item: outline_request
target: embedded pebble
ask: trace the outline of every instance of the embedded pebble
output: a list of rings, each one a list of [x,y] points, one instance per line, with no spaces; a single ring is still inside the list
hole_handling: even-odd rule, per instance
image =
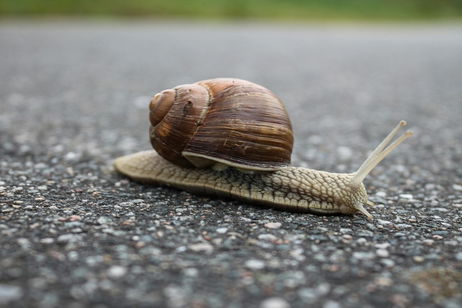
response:
[[[324,303],[323,308],[340,308],[342,307],[340,303],[336,302],[337,301],[328,300],[328,301]]]
[[[265,263],[263,261],[255,259],[251,259],[246,261],[245,264],[246,267],[253,270],[257,270],[261,269],[265,267]]]
[[[372,259],[374,258],[374,254],[371,252],[354,252],[353,254],[353,258],[361,260],[367,260]]]
[[[21,288],[17,286],[4,284],[0,284],[0,304],[7,304],[12,301],[19,299],[22,295],[23,293]]]
[[[390,221],[379,219],[377,219],[377,223],[380,225],[389,227],[394,225],[393,224],[391,221]]]
[[[352,236],[348,234],[345,234],[341,237],[344,239],[348,241],[352,240],[354,238]]]
[[[339,155],[341,160],[345,160],[349,159],[353,156],[353,152],[352,149],[344,146],[342,146],[337,148],[337,151]]]
[[[111,266],[108,270],[108,276],[112,278],[119,278],[125,275],[127,271],[127,270],[125,267],[121,266]]]
[[[269,222],[271,223],[267,223],[264,225],[266,228],[273,229],[278,229],[280,228],[282,224],[278,222]]]
[[[64,235],[60,235],[57,239],[57,242],[62,243],[73,242],[77,242],[82,238],[78,235],[72,234],[62,234]]]
[[[259,240],[272,241],[276,241],[278,238],[275,236],[271,234],[262,234],[258,235],[258,237]]]
[[[99,224],[104,225],[110,223],[111,223],[111,219],[108,217],[102,216],[98,218],[97,221]]]
[[[50,244],[54,243],[55,240],[52,238],[44,238],[40,240],[40,243],[45,244]]]
[[[389,257],[389,252],[385,249],[378,249],[376,252],[377,256],[382,257],[384,258]]]
[[[394,261],[390,259],[384,259],[386,258],[382,259],[381,258],[380,263],[381,263],[385,266],[390,268],[395,266],[395,262]]]
[[[292,307],[290,305],[285,299],[277,297],[272,297],[274,298],[269,298],[265,300],[261,303],[260,308],[288,308]]]
[[[411,200],[415,197],[411,194],[400,194],[399,197],[403,199],[410,200]]]
[[[424,239],[423,242],[425,245],[429,246],[433,245],[434,241],[435,240],[429,239]]]
[[[216,232],[220,234],[223,234],[227,232],[229,230],[227,229],[229,228],[224,227],[216,229]]]
[[[210,253],[213,251],[213,247],[211,244],[204,242],[202,243],[198,243],[189,245],[188,248],[193,251],[196,252],[201,252]]]
[[[462,261],[462,252],[457,252],[455,256],[456,260],[461,261]]]
[[[390,247],[390,243],[380,243],[373,245],[377,248],[382,249],[388,249],[386,248]]]

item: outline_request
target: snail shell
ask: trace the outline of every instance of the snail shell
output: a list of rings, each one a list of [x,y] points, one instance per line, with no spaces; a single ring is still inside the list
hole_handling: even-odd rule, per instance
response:
[[[172,89],[165,90],[155,95],[150,102],[150,140],[153,147],[163,158],[179,166],[186,167],[206,167],[217,163],[235,167],[246,170],[276,170],[289,164],[293,145],[293,134],[290,121],[286,110],[280,99],[268,89],[254,83],[238,79],[217,78],[179,86]]]

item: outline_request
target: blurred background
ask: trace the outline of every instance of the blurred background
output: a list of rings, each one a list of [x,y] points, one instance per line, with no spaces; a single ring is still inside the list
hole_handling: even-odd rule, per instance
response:
[[[0,0],[0,307],[186,307],[186,301],[193,307],[460,307],[462,283],[441,279],[462,273],[461,237],[462,173],[462,0],[56,0]],[[150,188],[129,182],[113,173],[110,165],[115,157],[151,148],[148,138],[148,104],[153,94],[177,85],[215,77],[234,77],[250,80],[273,90],[285,103],[295,131],[293,165],[337,172],[351,172],[360,166],[367,154],[399,120],[406,119],[416,135],[377,167],[364,184],[377,207],[372,210],[377,219],[371,222],[359,217],[322,217],[266,210],[235,202],[226,202],[159,188]],[[428,280],[435,295],[416,289],[418,283],[408,281],[408,276],[438,266],[449,267]],[[267,227],[267,222],[281,222],[281,228]]]
[[[129,17],[180,18],[185,17],[189,19],[201,18],[210,19],[255,19],[293,21],[316,20],[372,20],[389,21],[435,20],[462,19],[462,0],[308,0],[176,0],[134,0],[130,1],[120,0],[82,0],[78,1],[70,0],[1,0],[0,5],[0,17],[54,17],[69,16],[80,17],[84,16],[99,17]]]

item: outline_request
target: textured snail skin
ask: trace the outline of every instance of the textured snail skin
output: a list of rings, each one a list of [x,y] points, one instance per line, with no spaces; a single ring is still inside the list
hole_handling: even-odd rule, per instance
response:
[[[136,181],[149,184],[170,186],[192,192],[229,197],[256,203],[268,205],[272,207],[288,210],[326,214],[353,214],[359,212],[357,207],[367,203],[368,197],[363,184],[353,187],[349,185],[354,174],[345,174],[333,173],[298,167],[284,167],[277,171],[271,172],[264,172],[244,173],[231,167],[221,171],[210,168],[201,169],[181,167],[173,164],[160,157],[155,151],[145,151],[117,158],[114,164],[117,171]]]

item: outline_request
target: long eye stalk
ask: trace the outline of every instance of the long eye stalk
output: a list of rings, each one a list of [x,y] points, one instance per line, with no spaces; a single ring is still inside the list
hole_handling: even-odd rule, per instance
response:
[[[349,185],[355,186],[360,185],[366,176],[387,156],[397,147],[404,141],[408,138],[413,135],[413,132],[407,131],[402,135],[396,139],[392,142],[393,139],[397,134],[401,128],[407,125],[406,121],[400,121],[398,125],[393,129],[375,149],[359,168],[356,172]]]

